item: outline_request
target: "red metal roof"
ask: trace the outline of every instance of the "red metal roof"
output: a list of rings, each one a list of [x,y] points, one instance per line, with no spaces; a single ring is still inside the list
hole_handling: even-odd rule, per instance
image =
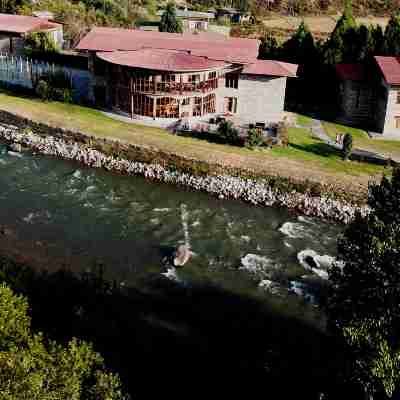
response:
[[[237,38],[228,38],[224,40],[213,40],[203,35],[170,33],[129,29],[125,29],[97,27],[93,29],[81,40],[76,49],[100,52],[121,50],[122,51],[130,51],[146,48],[170,50],[191,51],[191,54],[195,56],[207,57],[211,59],[236,63],[245,63],[254,62],[258,55],[258,50],[259,44],[258,40]]]
[[[335,67],[338,78],[342,80],[363,81],[365,78],[365,69],[363,65],[361,64],[337,64]]]
[[[63,26],[56,23],[50,22],[46,19],[28,16],[5,14],[0,14],[0,32],[5,32],[19,34],[23,34],[36,31],[52,29],[57,28]]]
[[[97,53],[97,56],[101,59],[111,63],[121,65],[138,68],[158,70],[174,72],[197,71],[202,71],[225,66],[225,62],[221,61],[212,60],[205,57],[194,56],[186,52],[173,50],[151,49],[142,49],[135,51],[125,51],[105,52]]]
[[[387,83],[393,85],[400,85],[400,57],[390,57],[376,56],[375,59]]]
[[[292,77],[296,77],[297,73],[298,65],[272,60],[258,60],[252,64],[248,65],[244,68],[242,72],[243,74],[254,75],[273,76]]]

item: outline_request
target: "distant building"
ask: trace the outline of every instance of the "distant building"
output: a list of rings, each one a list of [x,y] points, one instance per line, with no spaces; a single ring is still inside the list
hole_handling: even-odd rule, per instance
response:
[[[115,111],[134,118],[153,118],[161,127],[182,119],[193,120],[204,120],[223,115],[235,116],[241,124],[278,122],[283,119],[286,84],[287,77],[296,77],[297,65],[269,60],[257,60],[259,41],[252,39],[230,38],[217,37],[211,40],[209,34],[179,34],[108,28],[94,28],[78,43],[77,50],[89,55],[90,68],[95,77],[93,86],[96,99]]]
[[[19,55],[23,53],[25,39],[30,33],[37,32],[45,32],[50,35],[56,44],[60,47],[62,47],[63,39],[63,26],[57,23],[51,22],[48,19],[31,16],[26,16],[6,14],[0,14],[0,51],[10,53],[15,55]]]
[[[341,110],[340,120],[351,125],[359,126],[389,136],[396,136],[400,138],[400,57],[388,57],[376,56],[373,63],[367,65],[353,64],[340,64],[336,66],[336,71],[340,84],[339,102]]]
[[[217,9],[217,11],[216,15],[217,19],[224,18],[228,20],[232,23],[255,23],[255,17],[249,12],[244,12],[234,8],[224,7],[225,8],[221,8]]]
[[[212,22],[215,18],[215,13],[206,12],[200,12],[187,10],[177,9],[176,12],[176,17],[182,21],[183,29],[185,31],[207,31],[210,22]],[[165,12],[162,10],[157,13],[158,16],[163,16],[161,15]]]

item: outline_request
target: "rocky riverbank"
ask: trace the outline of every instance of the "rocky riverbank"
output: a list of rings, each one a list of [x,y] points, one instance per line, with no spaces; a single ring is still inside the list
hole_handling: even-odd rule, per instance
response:
[[[309,216],[315,216],[344,223],[348,223],[354,216],[357,211],[367,213],[369,209],[365,206],[359,207],[347,202],[337,200],[322,196],[313,196],[293,191],[286,193],[271,187],[266,179],[254,180],[226,175],[208,176],[197,176],[187,173],[174,171],[156,163],[144,163],[104,154],[89,145],[65,140],[59,137],[47,136],[43,137],[29,130],[23,130],[17,126],[0,124],[0,138],[12,143],[17,143],[37,153],[77,161],[89,167],[102,168],[111,171],[133,175],[141,175],[146,178],[165,183],[183,186],[193,189],[210,193],[222,199],[239,199],[256,205],[285,207]]]

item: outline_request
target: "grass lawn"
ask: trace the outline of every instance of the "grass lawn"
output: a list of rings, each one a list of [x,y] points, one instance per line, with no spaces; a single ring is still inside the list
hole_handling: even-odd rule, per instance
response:
[[[302,126],[306,126],[311,125],[312,121],[312,118],[305,115],[299,114],[297,114],[297,124]]]
[[[0,95],[0,109],[40,122],[56,126],[77,130],[97,137],[117,140],[143,146],[148,146],[165,151],[208,162],[212,162],[233,167],[247,169],[267,174],[284,176],[302,180],[306,179],[319,182],[332,183],[354,190],[358,187],[364,190],[371,176],[381,175],[383,168],[365,163],[351,162],[343,162],[337,152],[322,142],[312,138],[308,129],[304,128],[290,128],[290,146],[286,148],[278,148],[271,150],[264,149],[255,151],[237,147],[212,143],[202,140],[174,135],[162,129],[145,126],[135,123],[122,122],[111,118],[94,109],[80,106],[54,102],[45,103],[37,99],[16,96],[1,90]]]
[[[361,149],[373,151],[400,161],[400,141],[391,140],[371,139],[365,131],[360,129],[355,128],[329,122],[323,122],[326,132],[334,141],[336,138],[336,134],[340,133],[344,134],[349,133],[353,136],[354,146]]]

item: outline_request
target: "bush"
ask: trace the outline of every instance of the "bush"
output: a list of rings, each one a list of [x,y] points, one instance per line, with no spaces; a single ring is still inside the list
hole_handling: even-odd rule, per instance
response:
[[[35,91],[38,96],[44,101],[48,101],[50,98],[50,89],[48,84],[45,80],[41,79],[40,79],[36,86]]]
[[[280,122],[277,126],[276,132],[277,136],[277,137],[280,141],[282,146],[287,147],[289,143],[289,133],[287,125],[285,122]]]
[[[62,73],[58,73],[54,74],[48,74],[42,75],[37,84],[35,90],[36,94],[44,101],[49,100],[59,101],[68,103],[72,103],[72,91],[71,82],[69,78],[66,74]]]
[[[343,140],[343,159],[346,161],[348,161],[351,155],[353,147],[353,138],[351,134],[347,133],[346,133]]]
[[[225,121],[225,120],[220,122],[218,126],[217,132],[219,136],[219,139],[226,143],[234,145],[239,145],[240,143],[239,131],[236,129],[231,121]]]
[[[25,41],[25,52],[29,54],[36,53],[55,53],[58,49],[56,44],[52,38],[48,33],[44,32],[34,32],[29,34]]]
[[[245,141],[245,147],[252,149],[263,145],[264,141],[264,140],[263,136],[261,132],[254,128],[250,129],[249,129],[247,137]]]

